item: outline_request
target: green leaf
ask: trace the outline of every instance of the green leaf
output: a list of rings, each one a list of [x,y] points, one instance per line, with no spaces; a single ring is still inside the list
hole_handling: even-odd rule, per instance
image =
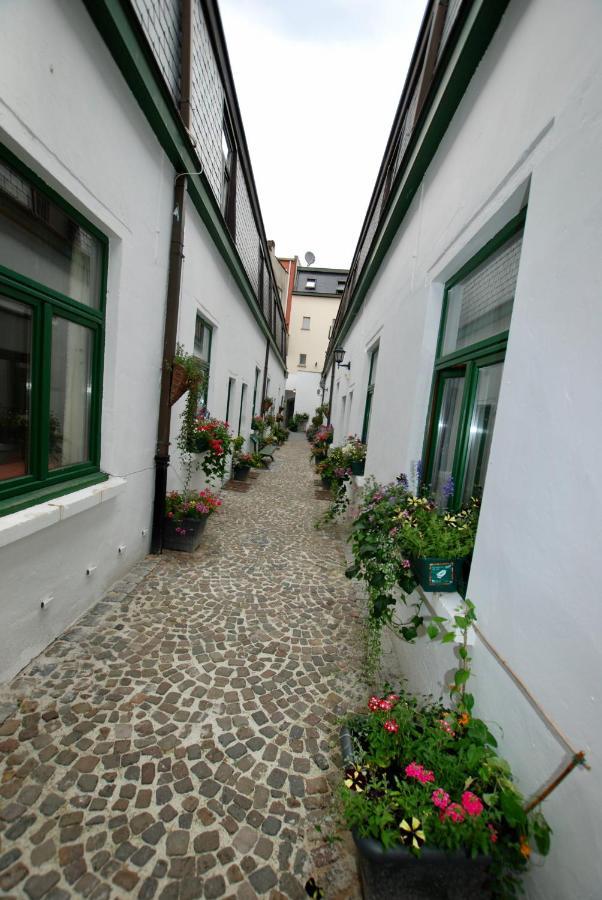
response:
[[[442,639],[442,643],[450,643],[455,641],[455,635],[453,631],[445,633]]]
[[[466,669],[458,669],[455,674],[454,681],[456,685],[460,685],[465,684],[468,680],[470,676],[470,670]]]
[[[448,620],[444,617],[440,616],[432,616],[432,621],[439,624],[445,623]]]
[[[550,847],[550,843],[551,829],[540,812],[533,817],[532,826],[532,832],[539,853],[544,856],[548,854]]]
[[[430,624],[427,628],[427,633],[430,639],[434,639],[438,636],[439,632],[439,630],[436,625],[432,624]]]
[[[513,827],[520,827],[524,826],[526,820],[526,816],[518,799],[514,793],[505,790],[500,796],[500,806],[509,824]]]
[[[467,621],[465,617],[463,616],[456,615],[454,618],[455,624],[461,629],[465,629],[467,626]]]
[[[474,695],[467,693],[464,695],[463,702],[465,707],[468,712],[471,712],[474,706]]]
[[[458,650],[459,655],[462,660],[466,660],[468,657],[468,653],[465,647],[461,646],[460,646]]]

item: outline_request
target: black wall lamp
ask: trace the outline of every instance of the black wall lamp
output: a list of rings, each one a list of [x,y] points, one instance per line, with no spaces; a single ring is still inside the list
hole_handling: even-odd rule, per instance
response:
[[[335,349],[334,354],[335,361],[337,365],[337,368],[346,368],[350,371],[350,362],[344,364],[343,361],[346,351],[342,348],[339,347]]]

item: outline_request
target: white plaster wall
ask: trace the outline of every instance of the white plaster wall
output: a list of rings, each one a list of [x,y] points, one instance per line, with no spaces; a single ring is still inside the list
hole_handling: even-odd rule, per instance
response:
[[[103,395],[101,470],[125,478],[128,484],[119,496],[0,549],[0,682],[14,674],[101,596],[108,587],[148,552],[154,481],[154,464],[174,172],[82,4],[61,0],[29,0],[13,5],[0,34],[0,140],[110,237]],[[198,306],[217,325],[210,391],[211,409],[224,416],[228,372],[240,379],[234,400],[240,402],[240,380],[248,378],[250,404],[255,364],[263,371],[266,343],[241,298],[235,302],[236,288],[192,209],[188,215],[187,252],[180,333],[190,347],[194,337],[194,314]],[[284,373],[272,358],[274,388],[283,391]],[[39,601],[50,593],[55,599],[43,612]],[[97,567],[92,577],[84,573],[89,565]],[[118,545],[127,545],[124,555],[117,554]],[[27,47],[27,65],[23,66],[23,47]]]
[[[320,373],[302,372],[293,372],[288,375],[286,384],[287,390],[295,390],[295,400],[294,413],[306,413],[312,418],[316,409],[321,403],[322,393],[320,389]],[[325,392],[325,399],[327,402],[328,389]]]
[[[332,298],[308,295],[293,294],[289,330],[289,341],[287,359],[287,367],[290,373],[307,371],[320,374],[323,368],[325,355],[328,344],[328,336],[331,325],[336,316],[340,302],[340,298]],[[305,368],[299,366],[299,355],[306,353],[307,360]],[[310,317],[310,327],[307,331],[302,329],[303,317]]]
[[[431,166],[345,345],[352,369],[336,378],[334,421],[340,435],[341,401],[351,387],[365,397],[368,348],[381,340],[366,471],[388,481],[421,455],[441,305],[442,283],[511,217],[530,182],[528,213],[498,413],[468,594],[477,605],[481,629],[578,749],[586,750],[593,771],[575,771],[543,806],[554,832],[551,856],[542,864],[538,859],[527,880],[527,895],[538,900],[600,897],[602,821],[598,799],[602,794],[601,652],[598,639],[602,626],[597,574],[602,523],[602,489],[599,473],[602,315],[599,249],[602,243],[602,61],[599,53],[602,7],[592,1],[568,6],[556,0],[533,0],[528,4],[512,1]],[[510,760],[525,794],[536,791],[568,757],[501,666],[478,640],[474,649],[476,711],[497,729],[502,754]],[[418,690],[440,690],[453,663],[452,651],[425,642],[413,647],[396,646],[398,668]],[[349,431],[360,429],[364,403],[354,402]]]

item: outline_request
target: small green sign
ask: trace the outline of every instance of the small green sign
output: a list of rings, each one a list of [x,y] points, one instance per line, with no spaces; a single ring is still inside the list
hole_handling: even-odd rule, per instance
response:
[[[448,563],[429,563],[429,579],[433,587],[442,586],[448,586],[454,582],[454,562]]]

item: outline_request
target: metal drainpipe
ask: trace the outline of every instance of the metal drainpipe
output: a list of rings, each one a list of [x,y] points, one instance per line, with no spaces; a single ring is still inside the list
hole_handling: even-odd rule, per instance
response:
[[[186,172],[176,175],[174,187],[174,207],[172,217],[165,322],[163,355],[155,464],[155,484],[151,544],[151,554],[161,553],[163,546],[163,532],[169,451],[171,420],[171,406],[170,399],[172,374],[171,366],[176,350],[184,239],[184,213],[187,179]],[[192,0],[183,0],[182,15],[182,67],[180,113],[186,129],[190,128],[192,36]]]

